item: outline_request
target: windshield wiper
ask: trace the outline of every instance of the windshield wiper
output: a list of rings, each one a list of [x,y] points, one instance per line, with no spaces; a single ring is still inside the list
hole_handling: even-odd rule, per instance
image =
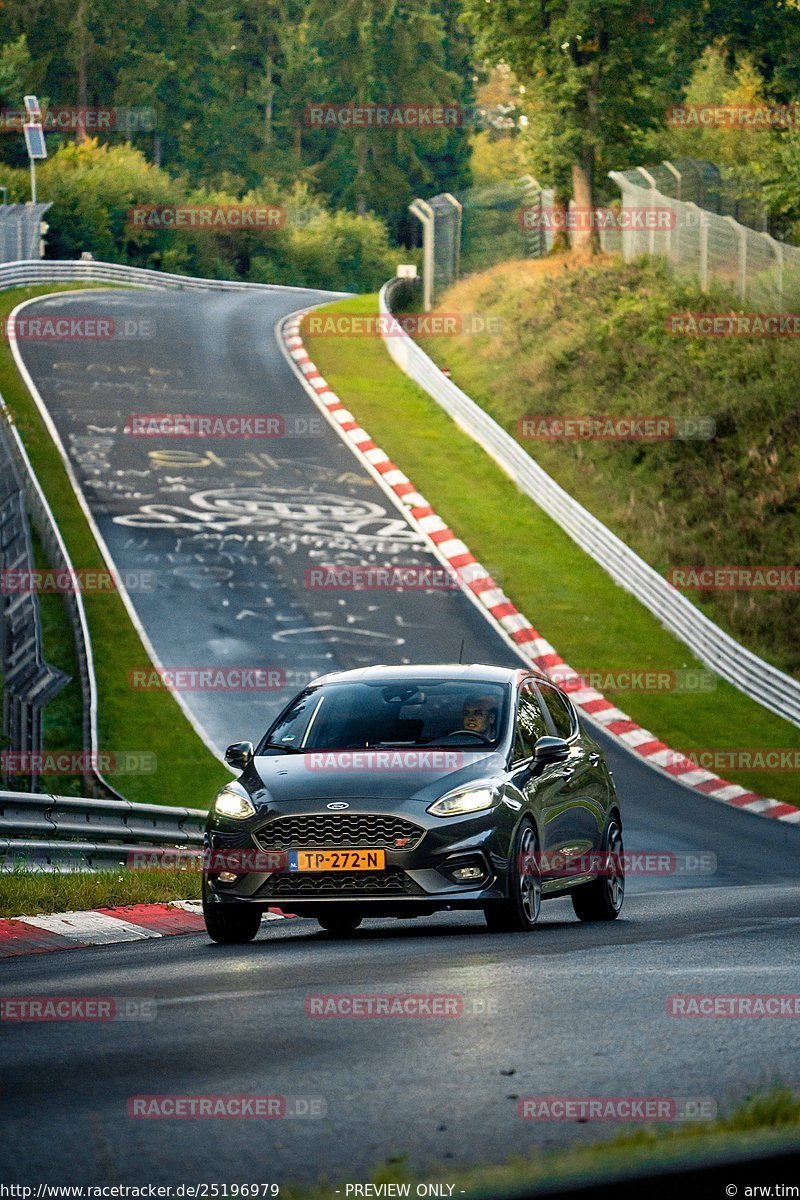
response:
[[[271,741],[267,741],[264,745],[264,748],[271,748],[284,750],[289,753],[302,753],[304,752],[302,748],[292,746],[281,743]]]

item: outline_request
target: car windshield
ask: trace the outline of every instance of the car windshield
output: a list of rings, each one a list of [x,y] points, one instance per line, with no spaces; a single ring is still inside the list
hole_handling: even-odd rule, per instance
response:
[[[351,682],[333,683],[309,689],[299,696],[265,736],[261,749],[284,748],[288,751],[361,749],[385,747],[443,746],[477,750],[497,746],[505,729],[508,691],[503,684],[475,681],[428,680],[421,678],[394,682]]]

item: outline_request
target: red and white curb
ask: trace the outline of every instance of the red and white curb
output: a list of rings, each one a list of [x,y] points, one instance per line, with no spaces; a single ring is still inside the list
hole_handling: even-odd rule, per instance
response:
[[[307,352],[299,330],[306,310],[287,318],[280,327],[285,352],[309,395],[361,461],[400,507],[411,525],[426,537],[438,558],[455,572],[465,593],[476,602],[484,615],[524,660],[555,678],[581,710],[626,747],[661,772],[704,795],[750,813],[800,825],[800,809],[774,799],[766,798],[721,778],[674,751],[593,688],[580,688],[580,677],[517,608],[401,470],[373,440],[328,385]],[[570,680],[574,680],[577,690],[571,690]]]
[[[200,901],[175,901],[163,904],[144,904],[5,919],[0,919],[0,957],[7,957],[150,939],[201,932],[205,929]],[[286,919],[283,914],[270,909],[264,916],[269,920]]]

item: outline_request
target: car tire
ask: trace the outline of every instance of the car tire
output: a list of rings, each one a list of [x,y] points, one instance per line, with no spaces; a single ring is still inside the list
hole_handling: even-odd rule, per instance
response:
[[[539,918],[541,905],[541,876],[535,861],[539,848],[536,832],[531,822],[525,819],[520,824],[513,841],[508,872],[508,898],[484,907],[484,916],[489,929],[495,932],[528,932],[532,930]],[[530,867],[533,863],[534,870],[525,870],[523,866],[524,861]]]
[[[618,917],[623,905],[625,884],[624,862],[622,858],[624,852],[621,825],[618,817],[614,816],[610,820],[603,837],[602,852],[618,856],[619,871],[600,874],[590,883],[578,888],[571,896],[574,911],[579,920],[586,922],[611,921]]]
[[[331,914],[317,917],[318,922],[323,930],[334,935],[345,937],[353,933],[360,925],[363,919],[360,914]]]
[[[248,904],[224,903],[210,903],[207,898],[207,890],[204,880],[202,903],[204,920],[209,937],[215,942],[222,944],[242,944],[251,942],[256,936],[260,928],[262,914],[259,908]]]

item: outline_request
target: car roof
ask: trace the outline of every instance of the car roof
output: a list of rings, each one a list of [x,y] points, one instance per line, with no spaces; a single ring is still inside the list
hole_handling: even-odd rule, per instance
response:
[[[533,675],[538,678],[544,678],[537,671],[524,668],[503,667],[485,664],[424,664],[394,666],[380,665],[326,674],[311,680],[308,686],[345,682],[391,682],[420,678],[448,680],[460,682],[512,684],[523,676]]]

